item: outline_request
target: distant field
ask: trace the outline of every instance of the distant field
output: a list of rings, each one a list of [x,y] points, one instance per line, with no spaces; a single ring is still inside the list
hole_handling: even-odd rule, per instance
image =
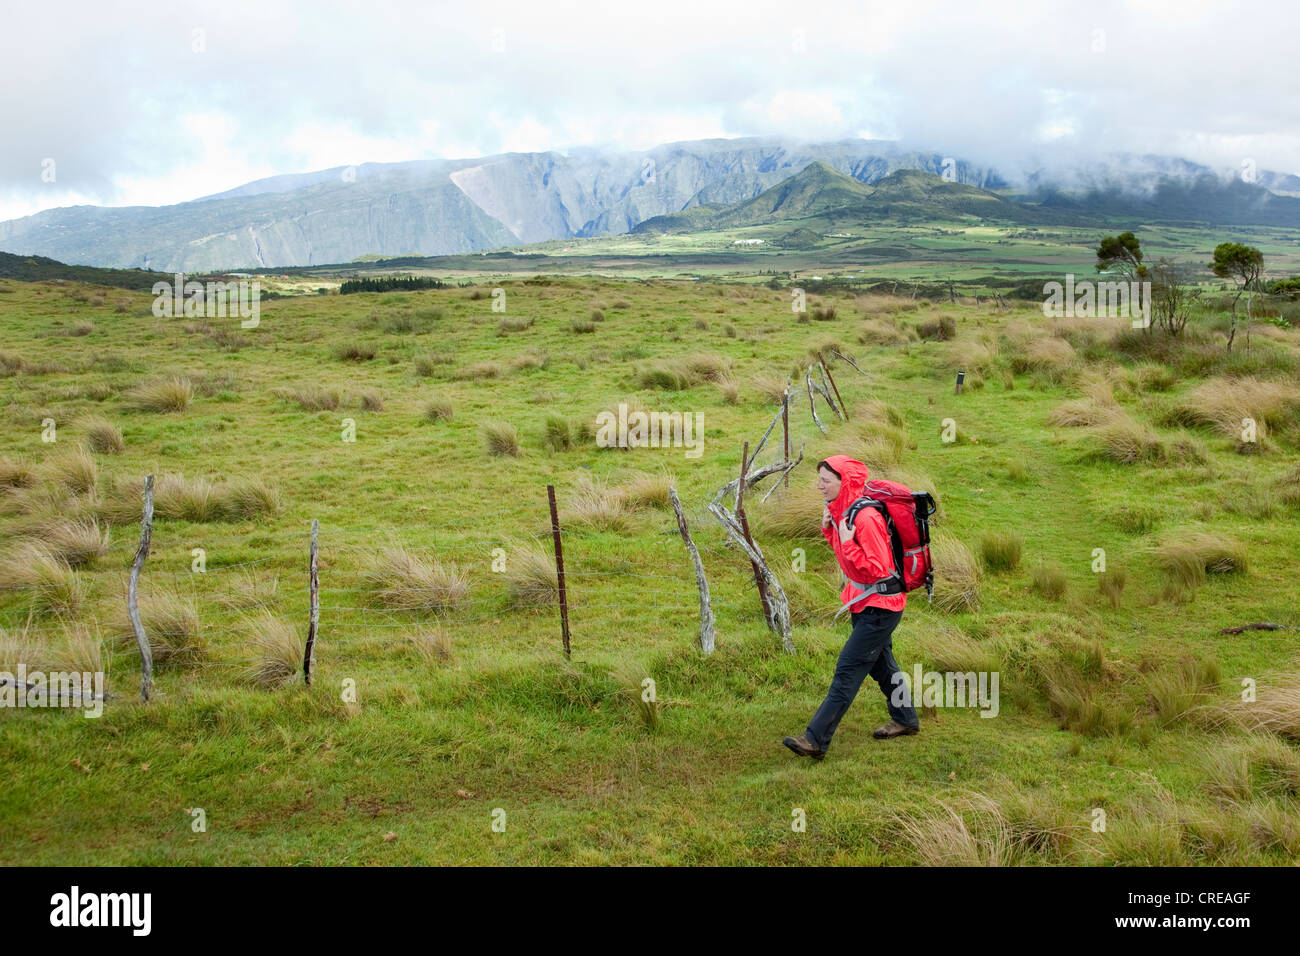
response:
[[[372,295],[305,295],[265,302],[256,330],[229,319],[155,319],[150,295],[73,283],[0,281],[0,666],[103,663],[113,697],[98,720],[70,711],[0,709],[0,760],[10,771],[0,801],[4,864],[733,864],[764,863],[1292,864],[1300,852],[1300,661],[1296,630],[1219,631],[1258,621],[1297,626],[1295,541],[1300,534],[1300,332],[1258,322],[1249,348],[1223,351],[1224,314],[1202,314],[1177,342],[1117,320],[1044,319],[1041,310],[870,295],[808,296],[809,315],[792,315],[790,291],[764,287],[760,254],[720,253],[675,236],[669,261],[637,260],[623,277],[495,278],[472,288]],[[886,716],[879,691],[865,684],[822,764],[796,760],[779,741],[802,730],[825,691],[847,628],[832,622],[839,574],[817,527],[814,462],[836,451],[938,496],[936,605],[913,593],[894,645],[902,667],[1001,673],[1000,713],[929,707],[919,736],[881,743],[869,734]],[[853,356],[830,367],[851,414],[843,424],[821,403],[822,437],[797,392],[790,431],[805,460],[766,505],[747,494],[755,535],[792,600],[795,655],[765,628],[748,566],[704,508],[772,418],[776,394],[817,348]],[[774,266],[905,279],[1090,271],[1097,237],[1055,228],[1040,242],[982,229],[951,237],[893,228]],[[703,416],[703,455],[676,448],[599,449],[589,436],[598,412],[622,402]],[[158,662],[155,700],[139,703],[139,659],[123,623],[126,573],[139,536],[139,483],[147,472],[159,481],[159,511],[140,591]],[[321,617],[313,685],[275,668],[306,634],[308,526],[320,520]],[[665,496],[674,485],[702,551],[718,615],[718,651],[700,654],[695,580]],[[547,483],[557,486],[570,594],[573,655],[566,663],[549,589]],[[659,246],[626,238],[578,241],[517,271],[568,266],[593,273]],[[1142,245],[1195,262],[1230,235],[1150,228]],[[516,271],[505,259],[462,256],[430,271],[464,279]],[[1270,230],[1266,255],[1281,274],[1296,263],[1294,237]],[[933,254],[927,262],[871,260],[872,243]],[[697,272],[703,281],[641,280],[666,270]],[[655,680],[658,706],[641,705],[643,678]],[[1257,422],[1256,441],[1241,440],[1242,418]],[[807,832],[791,831],[793,810],[806,811]],[[1018,534],[1022,553],[1006,568],[1008,542]],[[402,609],[440,599],[445,611]],[[710,281],[736,269],[745,282]]]

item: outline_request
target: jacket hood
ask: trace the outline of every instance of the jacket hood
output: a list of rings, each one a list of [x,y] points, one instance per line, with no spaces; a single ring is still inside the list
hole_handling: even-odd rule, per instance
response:
[[[828,506],[834,521],[838,523],[850,504],[862,495],[864,486],[869,477],[869,472],[866,466],[861,462],[842,455],[833,455],[825,459],[826,463],[841,475],[841,488],[837,497]]]

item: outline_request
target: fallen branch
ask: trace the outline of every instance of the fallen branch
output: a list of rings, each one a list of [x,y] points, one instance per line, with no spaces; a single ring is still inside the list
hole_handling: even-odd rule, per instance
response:
[[[1275,624],[1276,623],[1261,622],[1259,623],[1253,623],[1231,628],[1226,628],[1218,631],[1218,634],[1229,634],[1233,635],[1243,633],[1244,631],[1253,630],[1271,631],[1278,630],[1300,630],[1300,626]]]

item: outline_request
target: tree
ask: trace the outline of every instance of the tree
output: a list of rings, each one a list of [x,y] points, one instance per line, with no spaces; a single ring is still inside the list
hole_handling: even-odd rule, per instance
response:
[[[1113,269],[1119,271],[1130,284],[1147,279],[1149,275],[1149,271],[1142,261],[1143,257],[1139,239],[1131,232],[1124,232],[1117,236],[1109,236],[1102,239],[1096,251],[1096,271],[1100,273]],[[1132,308],[1141,308],[1140,295],[1134,297]],[[1151,331],[1148,325],[1147,332]]]
[[[1164,329],[1171,335],[1177,335],[1186,327],[1192,299],[1196,293],[1189,294],[1181,284],[1174,262],[1162,257],[1151,271],[1152,279],[1152,309],[1155,325]]]
[[[1149,273],[1147,267],[1142,264],[1143,256],[1139,239],[1131,232],[1126,232],[1116,236],[1109,236],[1102,239],[1097,250],[1097,258],[1096,271],[1102,272],[1113,268],[1117,269],[1131,281],[1148,278]]]
[[[1233,299],[1231,325],[1226,349],[1231,350],[1237,329],[1237,306],[1242,293],[1252,293],[1251,286],[1257,285],[1263,270],[1263,255],[1259,249],[1237,243],[1222,243],[1214,249],[1214,261],[1208,265],[1217,277],[1238,280],[1242,283]],[[1248,294],[1247,317],[1247,346],[1249,349],[1249,332],[1253,294]]]

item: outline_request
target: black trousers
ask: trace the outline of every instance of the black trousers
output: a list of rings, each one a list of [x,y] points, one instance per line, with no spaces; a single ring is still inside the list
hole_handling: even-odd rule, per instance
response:
[[[863,612],[851,612],[852,631],[841,652],[827,696],[808,725],[805,735],[810,742],[823,750],[827,749],[840,721],[853,701],[866,677],[870,674],[886,697],[890,717],[904,726],[919,727],[919,719],[912,705],[903,674],[892,653],[892,634],[904,613],[868,606]]]

